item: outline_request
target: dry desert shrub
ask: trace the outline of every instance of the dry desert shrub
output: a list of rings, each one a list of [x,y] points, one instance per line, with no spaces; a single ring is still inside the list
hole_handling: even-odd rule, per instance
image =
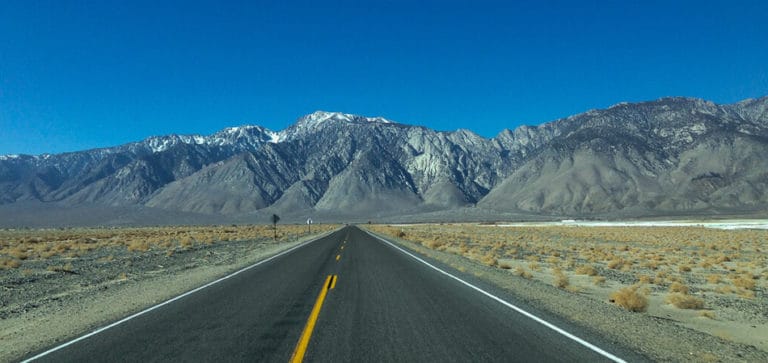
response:
[[[650,284],[653,282],[650,276],[642,274],[641,274],[637,276],[638,282],[638,283],[645,284]]]
[[[528,279],[530,279],[533,277],[531,273],[526,270],[523,267],[519,266],[515,269],[515,270],[514,274],[521,277]]]
[[[14,249],[12,249],[9,253],[9,255],[19,260],[26,260],[29,256],[26,249],[22,247],[18,247]]]
[[[697,227],[576,227],[481,226],[469,224],[440,224],[442,225],[374,226],[393,236],[402,231],[407,234],[409,240],[422,244],[426,241],[445,241],[444,250],[456,254],[462,254],[479,262],[489,251],[497,258],[511,258],[526,261],[525,269],[539,271],[545,266],[574,270],[577,274],[596,276],[596,271],[607,270],[621,271],[623,276],[632,275],[642,282],[664,287],[676,283],[689,289],[703,288],[702,284],[711,284],[717,293],[727,293],[746,298],[756,295],[764,280],[768,280],[768,271],[764,267],[768,262],[768,230],[719,230]],[[597,285],[606,279],[602,278],[594,278]],[[592,265],[593,272],[583,265]]]
[[[580,275],[595,276],[597,275],[597,270],[591,265],[582,265],[578,267],[577,267],[575,272]]]
[[[135,241],[131,241],[128,245],[127,247],[128,251],[134,252],[145,252],[149,251],[150,247],[150,245],[148,241],[142,240],[139,240]]]
[[[48,272],[49,271],[56,272],[60,272],[73,273],[74,271],[73,266],[70,262],[66,264],[62,265],[52,265],[47,267]]]
[[[497,265],[498,261],[492,254],[489,253],[485,255],[480,259],[483,264],[487,265],[492,267]]]
[[[681,293],[670,293],[665,300],[667,303],[675,306],[681,309],[702,309],[704,306],[704,301],[696,297]]]
[[[0,269],[6,270],[9,269],[13,269],[17,268],[21,266],[21,262],[19,260],[12,258],[3,258],[1,259],[0,260]]]
[[[751,299],[755,297],[755,292],[751,290],[743,289],[738,293],[738,297],[739,296],[746,299]]]
[[[569,279],[561,270],[557,269],[555,270],[554,271],[554,286],[558,287],[559,288],[565,288],[569,286]]]
[[[716,284],[720,282],[721,280],[721,276],[717,274],[708,274],[706,278],[707,282],[711,284]]]
[[[424,241],[423,245],[429,248],[434,249],[439,249],[445,245],[445,243],[441,241],[437,240],[426,240],[428,241]]]
[[[499,268],[506,269],[511,269],[512,267],[509,263],[505,262],[499,264]]]
[[[673,293],[678,293],[687,294],[689,290],[689,288],[685,285],[679,282],[674,282],[669,286],[669,291]]]
[[[538,255],[532,254],[527,256],[526,256],[525,260],[529,261],[530,262],[538,262],[540,261],[540,257]]]
[[[624,261],[621,259],[617,258],[610,261],[606,264],[607,267],[611,269],[621,269],[624,264]]]
[[[187,249],[192,247],[193,246],[193,242],[192,240],[187,238],[184,238],[179,241],[179,245],[184,249]]]
[[[593,279],[593,283],[597,286],[599,286],[605,283],[606,281],[606,277],[602,276],[594,276]]]
[[[731,276],[730,278],[734,286],[744,289],[748,290],[752,290],[756,287],[756,282],[752,275],[743,274],[736,276]]]
[[[716,315],[714,311],[710,310],[701,310],[698,315],[701,317],[704,317],[709,319],[714,320],[716,319]]]
[[[732,286],[726,285],[719,285],[715,288],[715,292],[719,293],[720,294],[727,294],[734,293],[738,291],[738,289]]]
[[[627,310],[633,312],[642,312],[646,311],[648,304],[648,298],[639,291],[640,285],[633,285],[635,286],[626,287],[614,292],[610,296],[610,301]]]

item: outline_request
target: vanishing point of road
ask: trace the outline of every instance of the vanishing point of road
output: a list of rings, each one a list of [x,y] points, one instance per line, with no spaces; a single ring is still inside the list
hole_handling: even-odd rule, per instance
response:
[[[588,362],[640,360],[644,358],[605,339],[515,300],[514,295],[472,279],[450,268],[398,247],[355,226],[348,226],[243,270],[234,275],[68,343],[39,352],[34,361],[67,362],[146,362],[150,361],[257,362],[503,362]]]

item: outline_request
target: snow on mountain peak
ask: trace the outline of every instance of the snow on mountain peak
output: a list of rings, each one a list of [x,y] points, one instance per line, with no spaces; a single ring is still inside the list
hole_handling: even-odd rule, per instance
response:
[[[233,135],[235,134],[240,135],[256,132],[262,133],[268,130],[260,126],[254,125],[241,125],[243,126],[229,127],[223,129],[217,133]]]
[[[331,121],[353,123],[364,123],[368,122],[379,123],[393,123],[390,121],[381,117],[368,117],[338,112],[316,111],[299,119],[291,128],[306,129],[311,129]]]
[[[271,139],[267,142],[274,143],[279,143],[281,140],[282,142],[282,133],[272,132],[274,131],[268,131],[267,134],[270,138]]]
[[[173,135],[161,136],[155,136],[147,138],[145,142],[154,153],[161,152],[169,148],[179,144],[193,144],[202,145],[207,143],[207,139],[205,137],[198,135],[181,135],[171,134]]]
[[[382,117],[366,117],[357,115],[338,112],[317,111],[299,118],[296,123],[292,125],[278,134],[279,140],[282,141],[288,140],[301,135],[313,132],[317,130],[325,125],[342,123],[359,124],[374,123],[387,124],[394,123]]]
[[[260,126],[244,125],[245,126],[229,127],[225,128],[209,136],[193,135],[177,135],[155,136],[145,139],[143,143],[154,153],[161,152],[179,144],[196,145],[223,146],[253,146],[267,142],[277,142],[278,138],[276,133]]]
[[[20,158],[20,155],[16,154],[10,154],[6,155],[0,155],[0,160],[7,160],[16,159]]]
[[[313,128],[318,126],[329,121],[337,121],[348,122],[354,119],[357,116],[336,112],[317,111],[299,119],[295,125],[299,128]]]

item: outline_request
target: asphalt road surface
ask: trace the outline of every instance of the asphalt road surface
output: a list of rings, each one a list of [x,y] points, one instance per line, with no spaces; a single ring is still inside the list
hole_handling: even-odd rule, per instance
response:
[[[627,349],[610,345],[607,350],[600,339],[558,322],[557,327],[579,336],[573,339],[521,313],[456,279],[452,278],[358,228],[350,226],[184,297],[38,358],[37,361],[66,362],[229,361],[266,362],[286,362],[296,357],[300,338],[307,334],[304,362],[465,362],[518,361],[531,362],[568,361],[595,362],[627,359]],[[312,332],[305,331],[314,309],[318,311]],[[498,291],[491,294],[514,304],[514,297]],[[333,288],[328,277],[336,275]],[[590,343],[601,348],[589,348]]]

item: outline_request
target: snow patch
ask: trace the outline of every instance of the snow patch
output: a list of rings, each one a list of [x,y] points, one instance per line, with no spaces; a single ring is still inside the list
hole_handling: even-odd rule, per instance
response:
[[[383,123],[391,123],[393,122],[381,117],[367,117],[356,115],[337,112],[317,111],[300,119],[297,125],[313,127],[311,126],[316,126],[331,120],[345,122],[360,122]]]

